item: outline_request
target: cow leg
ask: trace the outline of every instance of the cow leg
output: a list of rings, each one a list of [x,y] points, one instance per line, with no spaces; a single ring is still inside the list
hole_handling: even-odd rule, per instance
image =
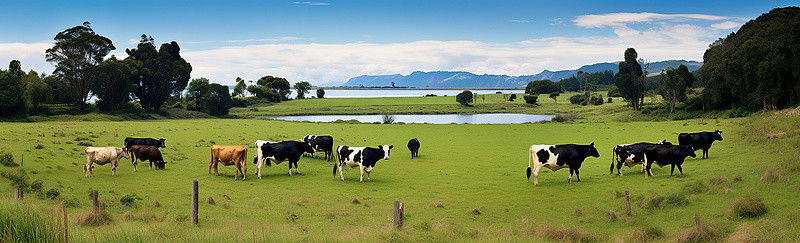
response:
[[[111,165],[112,167],[112,176],[116,174],[116,168],[118,164],[118,161],[112,161]]]
[[[340,162],[338,167],[340,175],[341,180],[344,181],[342,167],[343,169],[343,162]]]
[[[235,163],[235,176],[234,180],[236,181],[238,179],[238,175],[241,170],[240,169],[240,165],[239,163]]]
[[[85,177],[88,177],[89,175],[89,170],[91,167],[91,162],[87,161],[87,162],[84,167]]]
[[[533,176],[534,174],[534,182],[535,186],[538,186],[538,175],[542,167],[543,166],[537,163],[534,163]]]
[[[364,166],[359,166],[360,170],[360,174],[361,174],[360,178],[360,182],[363,182],[363,176],[365,171],[364,170]]]
[[[216,161],[213,166],[214,168],[214,172],[216,176],[219,176],[218,169],[218,167],[219,161]]]
[[[570,175],[568,179],[568,183],[571,183],[571,179],[574,173],[574,169],[570,168]]]
[[[370,172],[366,172],[367,174],[368,181],[371,181],[370,176]]]
[[[581,182],[579,175],[579,169],[575,169],[575,174],[578,182]]]
[[[292,165],[291,161],[288,163],[289,167],[289,171],[288,172],[289,176],[292,176],[291,169],[292,169]]]
[[[703,149],[703,158],[708,158],[708,149]]]
[[[299,171],[299,167],[297,163],[297,162],[294,163],[295,169],[298,175],[302,173]]]
[[[683,174],[681,165],[677,165],[678,168],[680,173],[681,173],[682,176]]]
[[[648,176],[652,177],[653,176],[651,170],[652,162],[650,161],[645,161],[644,163],[648,164],[647,165],[645,169],[645,178],[648,178]]]
[[[151,160],[153,159],[149,160],[149,169],[152,170],[153,164],[153,160]]]

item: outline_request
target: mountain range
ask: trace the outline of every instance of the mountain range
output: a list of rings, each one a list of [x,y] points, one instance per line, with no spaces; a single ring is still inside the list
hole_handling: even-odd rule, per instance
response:
[[[552,71],[546,70],[534,75],[525,75],[517,76],[486,74],[479,75],[468,72],[458,71],[433,71],[429,72],[415,71],[408,75],[395,74],[389,75],[363,75],[349,79],[341,87],[385,87],[393,85],[399,87],[430,87],[434,88],[449,87],[469,87],[476,88],[491,87],[502,88],[525,87],[528,82],[536,80],[547,79],[558,82],[563,79],[571,77],[579,71],[590,73],[599,72],[610,70],[616,74],[619,62],[605,62],[588,65],[586,65],[574,70],[568,70]],[[698,69],[702,66],[703,62],[680,60],[669,60],[650,63],[648,69],[649,75],[656,75],[663,69],[671,67],[676,68],[681,64],[686,65],[690,71],[694,71]]]

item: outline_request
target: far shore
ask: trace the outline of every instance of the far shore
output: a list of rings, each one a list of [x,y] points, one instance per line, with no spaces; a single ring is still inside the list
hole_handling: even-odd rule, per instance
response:
[[[480,88],[472,87],[398,87],[394,88],[388,87],[314,87],[314,89],[322,88],[326,90],[525,90],[525,87],[510,88],[506,87],[494,87],[496,88],[488,87],[478,87]]]

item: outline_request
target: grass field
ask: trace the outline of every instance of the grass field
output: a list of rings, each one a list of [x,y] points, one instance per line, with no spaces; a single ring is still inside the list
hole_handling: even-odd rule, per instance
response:
[[[28,193],[26,203],[54,205],[62,200],[78,204],[70,208],[70,240],[82,242],[159,241],[174,239],[184,241],[502,241],[560,240],[573,241],[649,241],[643,232],[663,232],[657,241],[673,241],[685,236],[695,221],[694,215],[720,233],[716,240],[766,238],[784,242],[800,238],[800,211],[795,204],[799,193],[797,152],[800,131],[796,114],[758,115],[748,118],[645,122],[617,122],[615,117],[625,115],[620,101],[607,107],[569,107],[588,118],[569,123],[548,123],[503,125],[357,124],[290,122],[255,119],[202,119],[186,120],[0,123],[0,149],[12,153],[18,162],[22,153],[28,177],[43,181],[43,191],[58,187],[61,193],[56,201]],[[394,144],[390,160],[380,161],[372,174],[372,182],[358,183],[358,169],[345,168],[345,182],[332,178],[332,163],[319,158],[303,157],[299,163],[302,176],[287,176],[288,164],[264,168],[260,181],[249,158],[246,181],[233,181],[233,167],[220,167],[221,177],[207,174],[210,145],[252,145],[255,140],[296,140],[307,134],[333,135],[336,145],[367,146]],[[623,168],[623,176],[609,175],[612,147],[617,144],[664,139],[675,141],[678,133],[722,129],[725,140],[714,144],[709,159],[688,159],[684,166],[684,176],[669,176],[669,167],[652,169],[656,177],[647,179],[636,169]],[[82,168],[84,161],[82,142],[98,146],[120,146],[124,137],[167,137],[165,150],[166,171],[149,170],[140,164],[139,172],[133,172],[130,160],[122,160],[116,176],[111,176],[110,165],[95,166],[96,177],[84,178]],[[527,148],[532,144],[590,143],[595,142],[602,157],[588,158],[581,169],[582,182],[566,183],[569,170],[543,171],[538,188],[526,182]],[[377,99],[317,99],[282,103],[260,109],[288,115],[298,110],[332,107],[371,107],[378,103],[408,102],[410,106],[450,106],[450,101],[418,97]],[[89,191],[96,189],[113,220],[109,225],[93,227],[75,225],[81,213],[90,210]],[[759,197],[770,210],[765,216],[741,219],[731,216],[730,205],[735,199]],[[212,196],[216,204],[201,203],[199,226],[189,223],[191,180],[199,180],[201,201]],[[403,231],[392,230],[389,219],[395,199],[405,203],[406,219]],[[414,136],[421,141],[420,157],[412,159],[404,144]],[[626,217],[624,198],[619,196],[626,187],[631,189],[634,215]],[[543,104],[525,113],[538,113],[542,110],[559,110],[568,104],[549,104],[542,98]],[[781,174],[772,184],[760,180],[766,169]],[[142,199],[124,207],[119,199],[131,193]],[[12,198],[10,184],[1,183],[0,198]],[[398,103],[390,109],[408,109]],[[158,200],[160,207],[153,207],[152,200]],[[0,166],[4,172],[17,170]]]

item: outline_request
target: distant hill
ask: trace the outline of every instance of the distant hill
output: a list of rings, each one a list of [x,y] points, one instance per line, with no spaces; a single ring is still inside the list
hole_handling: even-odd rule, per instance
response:
[[[364,75],[352,78],[346,82],[341,86],[348,87],[356,87],[363,86],[367,87],[384,86],[391,86],[393,81],[395,86],[402,87],[504,87],[510,88],[526,86],[528,82],[543,79],[548,79],[555,81],[571,77],[579,71],[591,73],[596,72],[601,72],[607,70],[618,71],[618,62],[612,63],[606,62],[586,65],[574,70],[567,70],[553,71],[545,70],[538,74],[532,75],[511,76],[505,75],[495,75],[487,74],[479,75],[468,72],[458,71],[435,71],[429,72],[415,71],[408,75],[392,74],[394,75]],[[694,71],[698,69],[702,66],[702,62],[679,60],[670,60],[651,63],[648,70],[651,75],[656,75],[663,69],[671,67],[677,68],[680,64],[686,65],[690,71]]]

